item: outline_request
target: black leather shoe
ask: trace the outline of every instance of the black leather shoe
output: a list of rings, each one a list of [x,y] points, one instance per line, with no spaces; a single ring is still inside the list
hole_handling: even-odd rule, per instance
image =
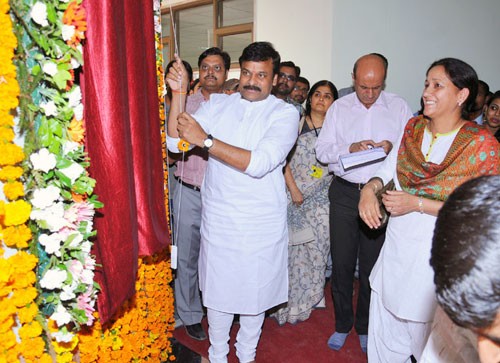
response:
[[[185,326],[186,331],[188,335],[192,338],[196,340],[202,341],[207,339],[206,333],[204,331],[202,326],[199,322],[198,324],[188,325]]]

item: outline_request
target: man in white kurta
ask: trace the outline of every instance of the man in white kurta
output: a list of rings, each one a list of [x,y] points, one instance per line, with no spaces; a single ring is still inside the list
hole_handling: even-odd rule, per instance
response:
[[[294,107],[270,95],[272,86],[276,81],[279,55],[268,42],[256,42],[244,49],[241,59],[240,93],[230,95],[212,95],[209,101],[202,106],[193,117],[187,114],[170,110],[168,146],[171,151],[177,151],[178,136],[195,146],[203,147],[209,151],[209,159],[201,191],[202,199],[201,246],[199,265],[200,288],[207,311],[210,343],[209,358],[212,363],[227,362],[229,332],[234,313],[240,314],[240,328],[235,346],[241,363],[254,361],[256,348],[266,310],[287,300],[288,291],[287,268],[287,254],[288,238],[286,216],[287,199],[282,168],[286,157],[296,140],[299,116]],[[182,76],[182,67],[179,63],[175,71],[168,75],[169,83],[173,90],[179,90],[176,97],[182,97],[184,92],[178,86],[176,81]]]

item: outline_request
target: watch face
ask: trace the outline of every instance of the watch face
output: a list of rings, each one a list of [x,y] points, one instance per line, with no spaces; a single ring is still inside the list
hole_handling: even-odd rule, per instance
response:
[[[209,138],[208,138],[204,140],[204,145],[206,148],[210,148],[213,144],[213,140]]]

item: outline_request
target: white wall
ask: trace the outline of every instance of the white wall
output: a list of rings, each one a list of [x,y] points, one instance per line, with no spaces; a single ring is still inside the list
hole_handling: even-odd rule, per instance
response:
[[[493,91],[500,89],[500,45],[498,41],[500,34],[500,0],[254,0],[254,40],[272,42],[284,60],[291,60],[301,67],[303,75],[313,83],[321,79],[330,79],[339,89],[351,85],[351,74],[353,63],[359,56],[371,52],[383,53],[389,60],[389,70],[386,90],[402,95],[408,101],[414,111],[418,110],[420,97],[427,67],[435,60],[444,57],[460,58],[473,66],[481,79],[485,80]],[[169,0],[183,3],[190,0]],[[235,71],[230,77],[237,76]]]
[[[312,83],[324,79],[332,80],[332,55],[331,48],[333,32],[332,12],[334,2],[330,0],[254,0],[255,9],[254,16],[254,41],[270,41],[280,54],[283,61],[291,60],[297,65],[301,67],[301,75],[307,78]]]
[[[387,90],[401,95],[407,99],[413,110],[417,110],[427,67],[435,60],[444,57],[454,57],[462,59],[474,67],[480,78],[486,81],[494,92],[500,88],[500,45],[497,40],[500,35],[500,0],[365,0],[333,0],[333,21],[334,25],[331,68],[334,83],[341,87],[351,82],[350,75],[353,63],[360,55],[371,52],[383,53],[389,60],[389,69],[387,83]]]

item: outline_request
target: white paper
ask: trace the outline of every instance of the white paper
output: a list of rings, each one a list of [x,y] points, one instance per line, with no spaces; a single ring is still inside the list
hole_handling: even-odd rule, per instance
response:
[[[177,267],[177,246],[173,245],[171,247],[171,267],[172,269],[176,269]]]
[[[353,169],[380,162],[384,160],[387,155],[382,147],[378,147],[370,149],[361,151],[347,154],[339,156],[339,163],[342,173],[344,174]]]

